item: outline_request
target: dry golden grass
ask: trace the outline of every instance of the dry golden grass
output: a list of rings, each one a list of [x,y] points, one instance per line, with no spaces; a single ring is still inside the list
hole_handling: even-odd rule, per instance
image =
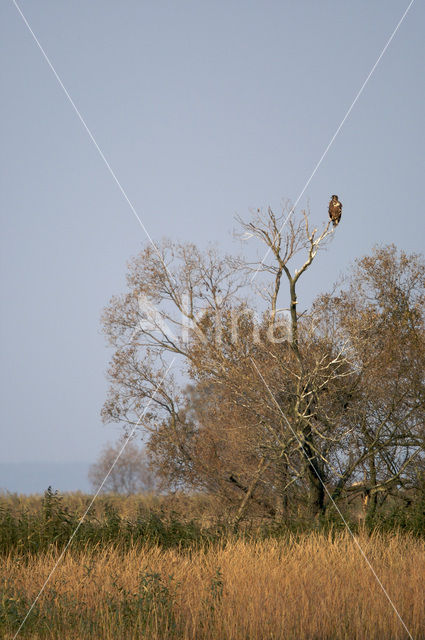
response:
[[[201,523],[209,523],[217,513],[222,513],[223,506],[216,507],[217,500],[212,496],[204,494],[196,494],[188,495],[179,492],[168,495],[159,495],[146,493],[134,494],[128,496],[108,493],[99,495],[89,512],[100,519],[104,516],[105,504],[113,507],[122,518],[134,519],[141,510],[148,512],[161,510],[168,513],[177,512],[186,518],[194,518]],[[13,513],[18,513],[24,510],[31,514],[38,514],[42,509],[43,495],[38,494],[26,495],[0,491],[0,507],[10,508]],[[69,492],[60,494],[62,506],[77,514],[82,515],[92,500],[93,495],[80,492]]]
[[[254,542],[235,541],[204,550],[165,550],[158,547],[134,550],[124,553],[109,548],[79,553],[69,551],[59,566],[21,632],[20,637],[39,639],[53,638],[110,640],[133,639],[163,640],[178,638],[190,640],[367,639],[393,640],[409,637],[376,580],[349,535],[328,536],[310,534],[292,538]],[[406,535],[360,537],[362,547],[414,638],[425,638],[425,542]],[[58,557],[57,552],[29,557],[8,556],[2,564],[1,586],[4,595],[0,618],[0,635],[7,639],[13,638],[26,609],[38,592]]]

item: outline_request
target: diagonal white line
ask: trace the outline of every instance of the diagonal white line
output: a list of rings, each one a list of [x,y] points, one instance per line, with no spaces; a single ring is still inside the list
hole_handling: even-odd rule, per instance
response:
[[[320,476],[315,467],[311,465],[320,482],[333,505],[340,516],[345,526],[359,550],[361,554],[396,614],[409,637],[412,640],[413,638],[396,607],[390,596],[379,578],[357,539],[336,503],[332,497],[327,487]],[[250,355],[250,358],[259,376],[285,421],[300,445],[302,450],[309,461],[308,456],[304,450],[302,442],[293,428],[274,396],[269,386],[258,368],[254,359]]]
[[[154,248],[168,274],[174,280],[167,267],[158,248],[154,242],[113,170],[80,112],[63,83],[46,53],[16,1],[12,1],[54,75],[69,101],[72,107],[118,187],[151,244]],[[174,357],[167,369],[162,379],[156,388],[153,395],[147,404],[142,414],[131,431],[102,482],[97,490],[59,557],[36,597],[13,638],[15,640],[18,636],[28,617],[42,594],[65,554],[71,543],[94,503],[109,476],[126,447],[134,432],[141,422],[165,378],[172,366],[176,358]]]
[[[16,633],[13,637],[13,640],[17,638],[21,630],[34,607],[61,561],[70,545],[73,539],[87,515],[109,476],[134,433],[136,429],[140,424],[159,389],[175,361],[176,357],[174,357],[157,386],[153,394],[139,419],[134,426],[131,432],[128,436],[101,484],[100,485],[75,529],[69,539],[67,543],[39,592],[21,623]]]
[[[305,185],[285,219],[279,232],[281,233],[286,224],[292,215],[297,205],[310,183],[339,133],[361,95],[367,84],[398,30],[404,20],[414,1],[415,0],[411,0],[381,52],[379,56],[359,90],[353,101],[331,139],[320,158],[313,170]],[[270,246],[264,256],[259,266],[258,266],[251,279],[251,283],[253,282],[258,273],[268,256],[271,250]]]
[[[174,281],[174,278],[168,269],[159,250],[142,221],[135,208],[130,200],[112,168],[98,144],[82,115],[70,95],[41,44],[28,22],[25,16],[16,1],[12,1],[29,31],[55,77],[70,103],[72,107],[87,133],[112,177],[148,239],[151,244],[154,248],[167,272]]]
[[[110,173],[150,242],[159,256],[165,268],[169,272],[158,249],[147,230],[102,151],[51,62],[16,1],[12,1],[70,103]],[[172,361],[138,421],[129,435],[74,531],[22,622],[13,639],[16,639],[31,612],[63,557],[101,490],[130,439],[143,418],[154,397],[174,362],[174,357]],[[409,4],[357,94],[314,169],[301,192],[287,216],[280,230],[284,228],[299,201],[313,178],[359,98],[411,7],[415,0],[411,0]],[[340,516],[367,564],[398,617],[409,637],[414,640],[406,626],[384,586],[377,575],[345,519],[316,470],[314,469],[328,496]],[[256,370],[278,408],[297,440],[302,444],[276,400],[252,357],[251,359]],[[251,282],[253,281],[269,253],[269,248],[252,278]]]

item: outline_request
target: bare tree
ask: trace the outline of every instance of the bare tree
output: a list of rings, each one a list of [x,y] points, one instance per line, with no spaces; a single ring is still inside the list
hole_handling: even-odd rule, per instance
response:
[[[90,467],[89,478],[94,490],[97,490],[105,479],[102,490],[106,492],[120,493],[128,495],[143,492],[152,492],[158,486],[155,474],[149,466],[149,461],[145,449],[137,445],[134,439],[130,439],[123,449],[126,440],[124,436],[114,445],[109,444],[104,447],[97,462]]]
[[[286,218],[287,210],[276,216],[271,209],[256,212],[251,222],[240,221],[244,232],[261,240],[268,249],[267,260],[250,263],[219,254],[213,247],[205,252],[190,244],[162,243],[160,259],[149,247],[130,263],[127,294],[113,298],[104,315],[104,329],[115,350],[109,373],[111,388],[103,413],[105,419],[142,427],[149,435],[148,446],[161,476],[176,486],[190,485],[211,491],[232,505],[235,525],[249,509],[274,516],[293,494],[306,503],[312,516],[324,512],[327,506],[325,486],[335,500],[366,471],[370,496],[382,495],[405,479],[413,461],[422,456],[424,334],[423,265],[418,257],[400,256],[388,249],[359,262],[347,286],[318,298],[310,314],[298,312],[297,284],[336,231],[325,223],[321,231],[311,228],[306,214]],[[261,275],[260,300],[254,298],[247,285],[254,271]],[[177,356],[178,374],[164,377],[167,367],[167,354]],[[278,306],[286,282],[288,297],[287,311]],[[151,400],[150,412],[139,422],[145,400]],[[368,304],[368,295],[375,290],[376,303]]]

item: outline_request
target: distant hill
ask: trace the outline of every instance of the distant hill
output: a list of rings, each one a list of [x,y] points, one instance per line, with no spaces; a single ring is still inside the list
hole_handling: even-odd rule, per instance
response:
[[[60,492],[73,491],[79,490],[85,492],[90,492],[91,488],[87,476],[91,462],[48,462],[32,462],[10,463],[0,462],[0,490],[25,494],[38,493],[43,493],[49,485]]]

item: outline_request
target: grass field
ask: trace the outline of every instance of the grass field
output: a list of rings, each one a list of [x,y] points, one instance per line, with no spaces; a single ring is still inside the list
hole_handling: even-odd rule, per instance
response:
[[[170,548],[148,545],[122,550],[109,546],[79,550],[69,549],[22,628],[19,637],[37,639],[86,639],[107,640],[156,639],[220,640],[325,639],[376,639],[389,640],[409,637],[355,544],[348,534],[327,535],[311,533],[261,541],[229,540],[203,548]],[[406,534],[359,536],[361,545],[413,637],[425,639],[425,541]],[[11,640],[59,556],[56,550],[34,554],[20,554],[16,550],[3,558],[1,572],[0,637]]]

